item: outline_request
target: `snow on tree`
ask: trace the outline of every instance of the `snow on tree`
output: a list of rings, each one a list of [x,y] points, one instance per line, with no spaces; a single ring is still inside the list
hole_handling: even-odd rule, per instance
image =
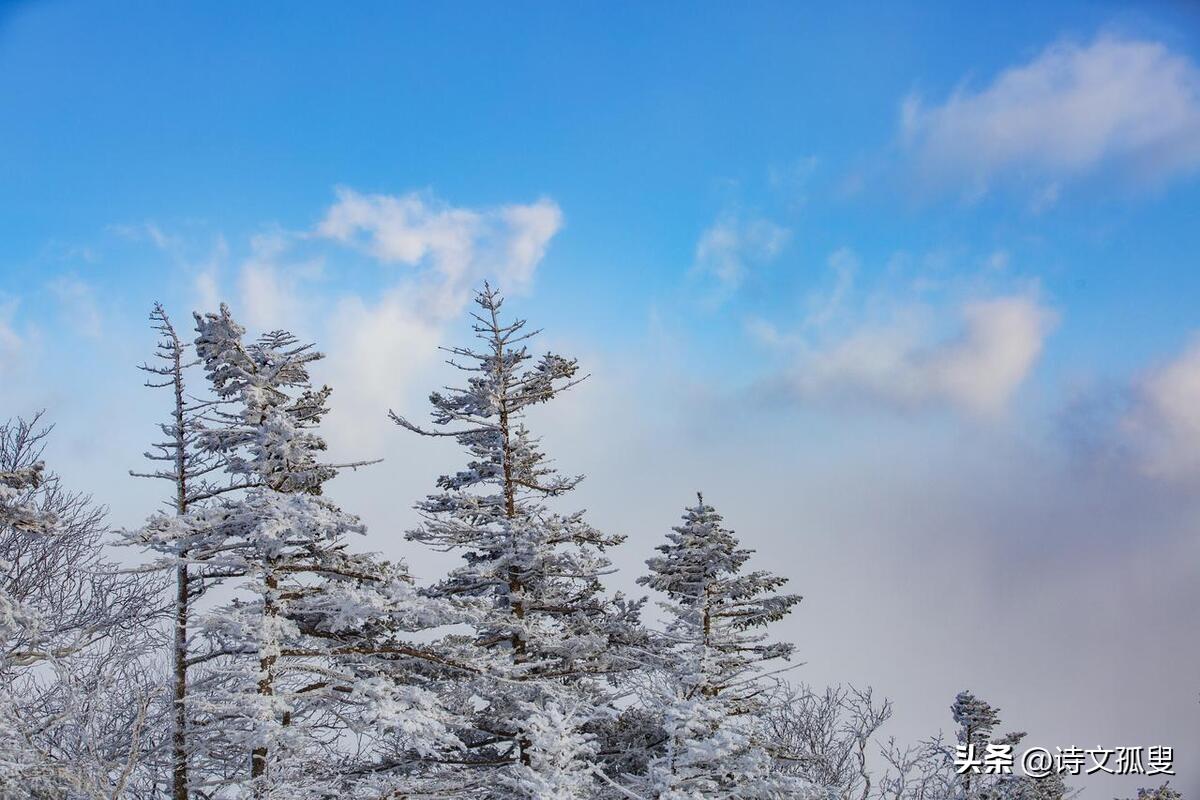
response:
[[[951,709],[952,718],[959,727],[956,733],[959,744],[972,745],[980,750],[993,740],[994,729],[1000,724],[999,709],[992,706],[985,701],[964,690],[957,695]],[[1025,734],[1017,733],[1005,735],[1004,740],[1013,739],[1019,740]]]
[[[873,738],[892,715],[892,702],[886,698],[877,702],[871,688],[829,687],[820,693],[805,685],[795,686],[782,682],[770,694],[764,716],[765,732],[778,771],[803,778],[813,784],[827,789],[832,796],[846,800],[868,800],[879,789],[869,762],[876,748]]]
[[[164,440],[154,443],[144,456],[157,465],[153,472],[130,471],[133,476],[168,481],[171,485],[171,494],[167,503],[174,516],[184,515],[194,505],[250,485],[246,480],[220,481],[216,479],[225,462],[211,450],[200,446],[204,432],[204,415],[216,406],[215,402],[198,399],[187,393],[186,372],[200,362],[189,353],[190,344],[181,339],[164,308],[156,302],[150,314],[151,325],[160,337],[156,347],[154,364],[144,364],[139,368],[150,376],[145,385],[151,388],[164,388],[170,392],[171,406],[167,421],[159,425]],[[164,524],[129,534],[126,542],[150,547],[161,554],[163,565],[174,571],[175,583],[171,659],[173,708],[171,738],[172,800],[188,800],[188,771],[187,716],[189,637],[192,606],[215,577],[189,562],[189,536],[174,538],[162,533],[178,529]],[[159,535],[146,539],[147,530],[156,530]]]
[[[1025,732],[1014,732],[998,736],[994,732],[1000,724],[1000,710],[965,690],[957,695],[950,709],[952,717],[957,725],[956,738],[960,746],[973,747],[980,758],[990,745],[1014,747],[1025,737]],[[1057,786],[1053,781],[1038,781],[1015,774],[994,776],[974,774],[968,771],[957,777],[962,798],[1032,798],[1050,800],[1065,790],[1060,781]]]
[[[191,786],[207,793],[248,792],[257,797],[328,797],[369,772],[380,739],[401,737],[419,750],[449,743],[437,697],[420,685],[404,680],[404,662],[426,658],[425,652],[403,640],[404,634],[452,620],[440,603],[418,597],[403,566],[349,551],[347,537],[364,533],[362,522],[324,497],[323,486],[340,468],[318,460],[327,444],[314,429],[326,413],[330,387],[312,388],[307,366],[323,356],[284,331],[273,331],[249,343],[226,306],[218,314],[196,315],[196,351],[221,405],[209,410],[197,439],[205,452],[219,457],[237,485],[251,487],[239,496],[191,506],[182,515],[153,517],[140,534],[149,546],[176,553],[182,563],[204,565],[204,575],[228,578],[233,601],[197,615],[197,632],[208,648],[190,655],[188,665],[205,665],[206,675],[192,683],[187,704],[192,725],[189,745],[204,768]]]
[[[103,556],[110,541],[103,510],[47,472],[40,458],[48,431],[34,421],[0,424],[0,796],[6,798],[263,799],[313,800],[439,797],[478,800],[764,800],[815,796],[840,800],[1063,800],[1069,793],[1061,778],[957,773],[954,746],[1018,745],[1024,733],[999,734],[1000,711],[966,690],[950,706],[956,734],[904,749],[885,743],[878,778],[867,765],[868,745],[892,710],[864,689],[797,690],[773,677],[794,646],[768,640],[767,630],[801,600],[781,591],[785,578],[747,568],[751,555],[702,496],[685,513],[638,582],[665,595],[666,629],[652,636],[639,622],[642,603],[607,594],[601,581],[613,570],[607,552],[624,539],[596,530],[581,511],[554,510],[582,479],[558,473],[527,426],[530,412],[583,381],[573,358],[532,354],[524,320],[503,321],[499,294],[485,284],[473,316],[479,345],[448,349],[466,384],[431,394],[433,427],[428,430],[392,413],[395,423],[419,435],[451,438],[466,451],[466,463],[415,506],[422,519],[406,538],[463,559],[441,579],[419,591],[403,565],[350,549],[364,524],[326,496],[327,482],[352,464],[327,464],[320,428],[332,390],[313,385],[308,369],[324,355],[282,330],[251,340],[227,309],[196,317],[197,339],[189,346],[157,304],[150,319],[160,338],[148,385],[168,390],[172,402],[143,476],[169,482],[169,509],[123,537],[157,554],[146,568],[120,568]],[[196,399],[184,380],[199,366],[212,393]],[[1166,785],[1138,791],[1138,800],[1182,800]]]
[[[687,509],[682,522],[657,549],[662,554],[647,561],[650,573],[638,582],[667,595],[662,605],[669,619],[665,632],[667,679],[661,684],[660,696],[666,740],[661,753],[651,761],[642,794],[662,800],[791,798],[817,794],[810,782],[775,769],[761,719],[765,711],[764,663],[791,657],[792,644],[767,642],[766,627],[786,615],[802,598],[777,592],[787,579],[762,571],[742,571],[753,552],[742,547],[732,531],[722,526],[722,517],[698,495],[697,505]]]
[[[981,754],[991,739],[993,730],[999,723],[999,709],[994,708],[984,701],[977,698],[967,690],[957,695],[951,709],[952,718],[959,727],[956,733],[958,744],[973,748]],[[960,780],[964,797],[972,797],[971,773],[963,773]]]
[[[250,345],[243,344],[245,329],[238,325],[224,304],[218,314],[195,315],[198,336],[194,344],[216,396],[223,401],[233,401],[236,411],[217,410],[214,415],[220,424],[207,430],[206,447],[227,457],[227,471],[282,493],[320,494],[323,483],[337,474],[337,467],[319,462],[317,456],[326,449],[326,442],[312,430],[327,412],[325,404],[333,389],[327,386],[314,390],[309,380],[308,365],[325,357],[310,344],[300,344],[292,334],[279,330],[268,332]]]
[[[590,712],[580,699],[573,707],[565,708],[556,701],[539,704],[527,704],[524,708],[523,733],[527,740],[526,752],[528,757],[500,775],[499,780],[512,796],[561,800],[593,797],[595,789],[594,761],[597,755],[595,736],[584,731]]]
[[[1182,800],[1183,796],[1180,792],[1170,787],[1169,781],[1154,789],[1140,788],[1137,791],[1136,800]]]
[[[51,533],[56,521],[54,515],[35,507],[32,494],[43,484],[45,465],[40,459],[21,467],[21,459],[9,457],[8,469],[0,470],[0,525],[9,541],[17,536],[46,535]],[[5,659],[0,664],[0,670],[11,663],[18,664],[29,663],[41,659],[35,643],[38,637],[39,620],[35,609],[24,604],[12,594],[11,577],[0,588],[0,631],[5,645],[0,654]],[[5,445],[23,435],[20,426],[15,433],[9,422],[2,429]],[[11,576],[16,564],[0,560],[0,573]],[[6,453],[16,448],[15,443],[4,448]],[[26,643],[20,650],[16,646],[17,641]],[[5,550],[16,550],[14,546]]]
[[[473,329],[480,346],[448,348],[451,365],[466,374],[465,386],[431,394],[433,430],[425,429],[393,413],[394,422],[419,435],[451,437],[466,451],[468,462],[460,471],[438,477],[437,490],[416,505],[424,520],[407,538],[441,551],[461,552],[463,563],[426,591],[474,615],[473,635],[447,638],[439,644],[454,662],[470,665],[474,673],[455,673],[449,694],[460,697],[458,735],[466,751],[441,753],[431,764],[465,764],[473,768],[446,770],[443,795],[495,798],[572,798],[586,796],[595,783],[595,730],[615,716],[612,685],[621,673],[640,666],[629,650],[645,637],[637,622],[641,604],[605,595],[600,578],[613,569],[605,553],[625,537],[605,534],[588,524],[582,512],[552,512],[545,501],[567,495],[583,478],[563,476],[553,468],[525,421],[529,409],[554,400],[581,381],[576,360],[550,353],[534,358],[527,344],[538,332],[527,330],[525,320],[501,321],[501,295],[487,284],[477,295]]]
[[[1026,737],[1024,731],[997,735],[1001,722],[999,709],[968,691],[962,691],[956,697],[950,708],[952,718],[956,724],[955,737],[957,747],[938,736],[902,750],[890,741],[882,753],[888,766],[881,782],[883,796],[900,800],[925,800],[929,798],[953,798],[957,800],[1061,800],[1071,794],[1061,776],[1054,774],[1037,778],[1020,774],[1016,769],[1012,773],[960,772],[956,765],[957,748],[974,747],[974,759],[983,759],[990,746],[1011,747],[1015,759],[1019,758],[1015,747]]]
[[[0,793],[6,798],[137,798],[154,796],[159,733],[164,727],[155,703],[159,680],[153,657],[162,645],[159,624],[162,583],[156,576],[124,573],[102,555],[107,536],[103,512],[85,495],[67,491],[56,476],[46,473],[41,458],[49,428],[38,428],[38,418],[0,425],[0,611]]]

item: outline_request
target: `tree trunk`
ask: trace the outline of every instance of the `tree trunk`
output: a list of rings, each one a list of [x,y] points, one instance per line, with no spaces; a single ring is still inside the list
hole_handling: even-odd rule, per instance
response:
[[[265,743],[253,749],[251,755],[251,777],[256,799],[268,796],[268,779],[269,749]],[[267,653],[260,655],[260,670],[261,676],[258,683],[258,694],[265,699],[273,696],[273,672],[276,660],[274,642],[270,649]],[[275,603],[275,594],[279,584],[272,568],[268,566],[265,578],[266,592],[264,596],[264,616],[269,619],[278,616],[278,609]]]
[[[177,586],[173,648],[174,690],[174,722],[172,734],[172,800],[188,800],[188,769],[186,745],[186,712],[185,701],[187,693],[187,633],[189,610],[189,572],[185,563],[176,567],[176,580]]]
[[[187,562],[182,562],[176,568],[176,589],[175,628],[173,641],[174,671],[174,721],[172,733],[172,800],[188,800],[188,771],[186,725],[187,672],[190,577]],[[186,460],[185,402],[182,357],[183,349],[173,329],[167,324],[173,343],[173,378],[175,441],[176,513],[183,516],[188,509],[187,465]]]
[[[502,450],[504,485],[503,489],[506,517],[511,520],[516,517],[516,494],[512,471],[512,457],[507,399],[501,396],[499,407],[499,422],[502,439]],[[524,600],[512,598],[521,596],[523,589],[521,578],[516,568],[510,565],[508,572],[508,586],[512,613],[519,625],[525,616]],[[514,627],[511,636],[514,663],[520,664],[526,659],[526,644],[523,637]],[[527,766],[531,765],[530,744],[528,737],[521,735],[517,740],[519,760],[522,765]],[[503,363],[503,347],[498,341],[496,346],[497,364]],[[493,311],[493,326],[496,318]]]

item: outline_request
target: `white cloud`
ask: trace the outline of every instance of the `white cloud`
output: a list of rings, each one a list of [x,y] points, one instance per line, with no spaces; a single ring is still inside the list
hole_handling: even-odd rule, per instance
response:
[[[1133,170],[1141,180],[1158,181],[1200,168],[1200,71],[1187,57],[1173,52],[1161,43],[1104,36],[1087,45],[1056,43],[1027,63],[1002,71],[989,86],[976,91],[961,86],[943,104],[927,105],[914,94],[902,105],[901,136],[927,180],[936,185],[965,184],[968,195],[980,196],[996,183],[1014,178],[1031,181],[1040,186],[1032,204],[1036,210],[1053,203],[1059,195],[1061,182],[1109,166]]]
[[[498,210],[499,217],[505,223],[508,233],[500,239],[503,249],[497,272],[510,291],[521,291],[528,287],[537,266],[543,258],[550,240],[562,228],[563,216],[557,204],[544,199],[532,205],[508,205]]]
[[[1126,432],[1133,437],[1135,449],[1140,453],[1145,471],[1157,477],[1186,478],[1200,475],[1200,335],[1174,359],[1144,375],[1135,385],[1133,408],[1124,420]]]
[[[53,281],[47,286],[60,303],[62,310],[70,325],[81,334],[90,338],[100,338],[102,331],[102,317],[96,303],[92,287],[76,277],[63,276]]]
[[[740,286],[752,266],[769,262],[779,255],[790,237],[790,231],[768,220],[759,218],[743,218],[727,212],[702,233],[696,248],[694,271],[715,278],[723,291],[728,292]]]
[[[427,194],[411,193],[402,195],[364,194],[343,187],[337,191],[338,199],[317,227],[316,235],[358,247],[382,262],[429,268],[438,275],[440,291],[428,298],[440,306],[434,311],[440,315],[452,315],[460,309],[474,286],[485,278],[494,278],[508,293],[525,290],[552,237],[562,228],[563,215],[556,203],[545,198],[529,205],[513,204],[487,209],[471,209],[451,206]]]
[[[957,334],[947,339],[931,336],[927,316],[920,308],[900,308],[886,324],[862,325],[832,340],[804,343],[796,348],[796,360],[783,382],[786,392],[800,399],[880,403],[898,408],[913,408],[941,404],[986,417],[1001,413],[1034,367],[1056,316],[1031,296],[1019,294],[966,302],[958,310],[961,322]]]

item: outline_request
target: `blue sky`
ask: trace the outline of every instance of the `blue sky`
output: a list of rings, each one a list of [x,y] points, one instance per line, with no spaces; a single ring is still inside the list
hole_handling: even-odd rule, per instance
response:
[[[915,191],[900,142],[900,104],[915,92],[936,105],[959,85],[981,89],[1005,69],[1028,62],[1056,41],[1091,42],[1103,34],[1160,42],[1184,58],[1196,49],[1196,12],[1182,4],[1134,11],[1093,3],[1055,8],[927,6],[920,12],[893,3],[805,8],[765,4],[753,15],[713,4],[691,18],[666,5],[566,8],[456,6],[436,11],[368,3],[335,12],[286,4],[162,6],[133,3],[102,7],[50,2],[13,5],[3,26],[3,169],[9,190],[2,219],[6,269],[136,274],[137,254],[104,252],[94,264],[71,264],[63,249],[91,247],[114,225],[144,222],[219,230],[234,244],[267,224],[308,228],[331,202],[334,185],[390,194],[425,188],[455,206],[479,207],[551,197],[568,217],[540,274],[539,291],[548,299],[605,298],[584,321],[595,334],[625,321],[629,297],[674,303],[702,232],[725,210],[773,220],[794,233],[768,273],[703,326],[739,326],[741,313],[777,310],[818,276],[823,257],[841,246],[857,251],[868,276],[896,252],[956,251],[960,262],[1005,250],[1016,273],[1036,276],[1056,305],[1075,309],[1055,344],[1099,368],[1115,357],[1142,358],[1185,333],[1196,274],[1182,263],[1197,244],[1188,221],[1197,187],[1172,175],[1142,187],[1116,164],[1068,182],[1053,209],[1030,213],[1039,181],[1017,182],[964,204],[961,186]],[[1116,316],[1139,330],[1112,343],[1100,328]]]
[[[348,476],[339,491],[371,523],[371,545],[435,570],[398,539],[414,501],[455,454],[404,440],[383,418],[389,405],[417,415],[423,395],[440,380],[435,346],[460,340],[470,288],[497,279],[553,345],[578,353],[594,375],[570,407],[546,415],[547,435],[571,469],[590,474],[580,496],[600,523],[632,534],[623,565],[631,579],[697,485],[809,598],[789,623],[815,681],[871,681],[898,700],[897,736],[921,736],[947,723],[944,707],[965,684],[994,700],[1043,743],[1087,746],[1140,737],[1200,752],[1195,624],[1200,431],[1200,14],[1191,3],[484,4],[24,2],[0,6],[0,416],[44,408],[59,425],[55,467],[111,505],[115,524],[135,524],[155,502],[152,489],[127,479],[161,409],[132,368],[152,345],[143,318],[155,299],[185,322],[191,310],[224,299],[254,328],[289,326],[322,344],[336,401],[329,432],[335,451],[389,458],[374,477]],[[1074,608],[1071,630],[1022,630],[1017,620]],[[1180,767],[1184,790],[1200,791],[1195,764]],[[1087,796],[1112,797],[1115,779]],[[1001,636],[979,620],[1005,619]],[[1049,673],[1070,686],[1038,684]]]

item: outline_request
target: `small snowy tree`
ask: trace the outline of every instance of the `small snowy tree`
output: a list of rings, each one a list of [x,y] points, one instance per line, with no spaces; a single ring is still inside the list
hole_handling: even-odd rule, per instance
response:
[[[467,374],[465,386],[431,394],[435,430],[427,430],[393,413],[397,424],[420,435],[453,437],[469,456],[464,468],[437,479],[438,490],[416,505],[424,520],[407,538],[440,550],[461,552],[464,562],[426,592],[474,615],[474,635],[445,639],[439,644],[454,662],[470,665],[474,672],[450,676],[461,682],[447,693],[460,698],[458,735],[467,752],[441,754],[433,763],[464,763],[478,769],[449,772],[440,792],[454,796],[560,799],[583,797],[594,782],[594,729],[614,714],[611,683],[621,673],[639,666],[627,650],[642,636],[637,620],[640,604],[605,596],[600,578],[612,569],[604,552],[624,540],[593,528],[580,512],[562,514],[551,511],[544,501],[568,494],[582,478],[561,476],[551,465],[524,421],[530,408],[554,400],[581,380],[575,360],[549,353],[535,359],[526,344],[538,332],[525,330],[525,320],[502,321],[500,293],[487,285],[477,295],[474,331],[480,347],[452,347],[450,364]],[[498,775],[480,778],[480,769],[499,771]]]
[[[996,729],[1000,724],[1000,710],[965,690],[957,695],[951,707],[952,718],[958,726],[956,737],[959,745],[973,748],[979,756],[983,755],[989,745],[1015,747],[1025,736],[1025,732],[1013,732],[1000,736],[996,736]],[[1035,797],[1039,799],[1053,793],[1055,787],[1049,782],[1038,782],[1016,775],[974,775],[968,771],[958,777],[962,798],[1000,798]]]
[[[1183,794],[1170,787],[1169,781],[1154,789],[1138,788],[1136,800],[1182,800]]]
[[[125,573],[102,555],[107,537],[103,512],[85,495],[65,490],[57,477],[46,472],[40,459],[49,428],[39,428],[36,419],[0,425],[0,617],[0,795],[9,798],[148,798],[154,796],[158,773],[155,760],[162,723],[154,701],[160,684],[154,657],[162,645],[159,623],[163,585],[157,576]]]
[[[956,765],[956,745],[946,742],[941,735],[903,749],[890,742],[883,752],[888,767],[881,781],[882,797],[897,800],[927,800],[931,798],[955,798],[959,800],[1061,800],[1071,794],[1060,775],[1054,774],[1037,778],[1017,773],[960,772]],[[997,735],[1001,721],[999,709],[968,691],[962,691],[956,697],[950,708],[952,718],[956,724],[955,739],[958,747],[974,747],[975,759],[983,758],[989,746],[1007,746],[1015,749],[1025,736],[1024,731]]]
[[[651,573],[638,581],[667,595],[662,605],[670,620],[665,631],[667,678],[662,684],[661,701],[666,738],[661,754],[651,761],[644,792],[661,800],[690,800],[694,798],[741,800],[805,796],[814,791],[810,782],[776,770],[759,721],[764,711],[763,663],[791,656],[793,645],[767,642],[765,627],[787,614],[800,600],[800,596],[775,593],[787,580],[763,571],[742,571],[753,551],[742,548],[732,531],[722,526],[722,517],[699,496],[696,505],[687,509],[682,522],[658,548],[661,555],[647,560]]]
[[[770,694],[765,713],[765,737],[770,744],[777,771],[803,778],[815,785],[823,787],[842,800],[869,800],[878,789],[869,761],[876,749],[874,737],[892,715],[891,700],[876,701],[872,688],[829,687],[820,693],[808,687],[782,684]]]

